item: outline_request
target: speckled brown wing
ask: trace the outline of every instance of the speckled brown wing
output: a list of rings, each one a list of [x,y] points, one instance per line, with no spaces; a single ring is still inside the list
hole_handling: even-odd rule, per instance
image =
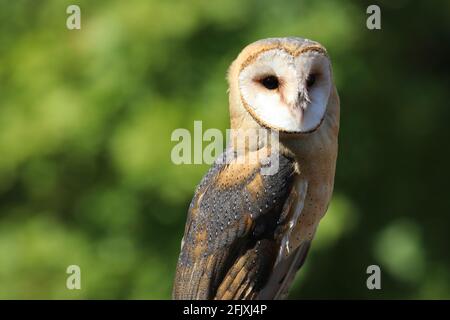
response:
[[[242,164],[235,160],[225,164],[224,158],[231,155],[229,151],[222,155],[205,176],[198,187],[190,206],[175,278],[173,293],[173,299],[251,299],[256,296],[267,280],[277,257],[280,239],[276,239],[276,231],[283,206],[291,190],[295,173],[293,160],[280,155],[279,162],[279,170],[273,175],[262,175],[260,163]]]

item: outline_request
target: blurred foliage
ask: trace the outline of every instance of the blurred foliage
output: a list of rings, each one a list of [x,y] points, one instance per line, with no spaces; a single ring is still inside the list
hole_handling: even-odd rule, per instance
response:
[[[382,31],[370,31],[365,27],[367,6],[374,2],[334,0],[316,1],[219,0],[169,1],[61,1],[1,0],[0,30],[0,298],[114,298],[165,299],[169,297],[188,205],[196,185],[207,169],[206,165],[175,165],[170,161],[171,133],[175,128],[193,128],[193,120],[203,120],[203,128],[228,128],[228,114],[225,76],[228,65],[245,45],[260,38],[293,35],[315,39],[326,46],[332,58],[335,79],[341,98],[341,134],[335,193],[329,212],[322,222],[307,262],[297,278],[290,298],[450,298],[450,270],[448,190],[448,158],[450,2],[378,1],[382,11]],[[82,290],[67,291],[65,270],[70,263],[80,265],[82,274]],[[381,265],[383,290],[369,291],[366,287],[366,267],[372,264]],[[81,5],[82,30],[66,30],[66,7],[70,4]]]

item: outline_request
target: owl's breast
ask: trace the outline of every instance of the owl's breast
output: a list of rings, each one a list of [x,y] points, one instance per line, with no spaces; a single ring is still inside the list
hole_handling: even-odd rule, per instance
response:
[[[292,189],[289,196],[284,209],[283,216],[288,217],[284,231],[282,245],[280,249],[280,258],[288,256],[303,243],[311,241],[314,236],[319,223],[321,219],[325,214],[332,196],[334,181],[337,152],[337,142],[329,141],[334,143],[329,143],[321,144],[318,153],[314,154],[308,150],[308,156],[298,157],[296,162],[297,170]]]

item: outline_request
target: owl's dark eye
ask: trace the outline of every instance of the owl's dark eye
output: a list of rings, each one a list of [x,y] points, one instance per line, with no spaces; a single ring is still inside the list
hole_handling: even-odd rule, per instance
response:
[[[312,87],[314,84],[316,80],[316,76],[315,74],[312,74],[308,75],[308,76],[306,80],[306,84],[308,88]]]
[[[279,82],[277,77],[275,76],[267,76],[261,80],[262,85],[266,88],[270,90],[273,90],[278,88],[279,86]]]

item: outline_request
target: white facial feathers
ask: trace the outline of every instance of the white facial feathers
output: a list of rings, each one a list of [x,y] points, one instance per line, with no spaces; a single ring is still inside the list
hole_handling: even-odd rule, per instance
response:
[[[284,50],[276,48],[262,52],[250,63],[241,70],[238,77],[240,94],[245,107],[260,125],[287,132],[307,132],[315,130],[320,124],[325,114],[331,87],[331,75],[329,59],[323,54],[315,51],[307,51],[295,56]]]

